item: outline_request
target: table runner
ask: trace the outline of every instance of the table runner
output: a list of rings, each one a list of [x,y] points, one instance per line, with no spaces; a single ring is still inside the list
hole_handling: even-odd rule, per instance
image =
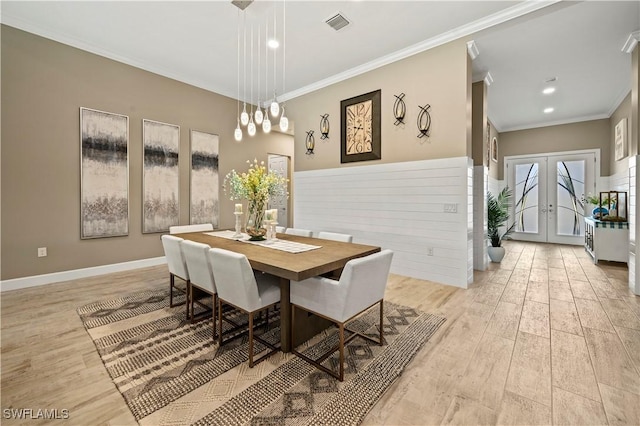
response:
[[[247,234],[243,233],[241,238],[234,237],[235,233],[234,231],[226,230],[222,231],[207,232],[204,234],[216,237],[231,239],[242,242],[249,243],[265,247],[279,250],[291,253],[300,253],[321,248],[321,246],[307,244],[293,241],[277,239],[273,240],[255,241],[250,241]]]

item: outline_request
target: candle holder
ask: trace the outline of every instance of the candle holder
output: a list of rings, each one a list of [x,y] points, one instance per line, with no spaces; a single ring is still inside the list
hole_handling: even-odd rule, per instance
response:
[[[234,212],[235,216],[236,216],[235,225],[235,233],[232,238],[242,238],[242,235],[243,236],[241,232],[242,226],[242,217],[243,213],[241,212]]]
[[[272,242],[276,240],[277,240],[276,235],[276,225],[279,223],[276,221],[265,221],[266,226],[267,230],[267,235],[266,233],[267,240]]]

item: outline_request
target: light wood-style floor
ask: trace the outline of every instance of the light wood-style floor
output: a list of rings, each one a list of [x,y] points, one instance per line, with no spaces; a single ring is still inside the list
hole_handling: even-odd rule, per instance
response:
[[[447,321],[418,354],[402,375],[365,418],[365,425],[488,424],[640,424],[640,298],[628,291],[626,266],[616,264],[593,265],[581,247],[509,242],[507,256],[501,264],[491,264],[489,272],[476,272],[474,286],[466,290],[395,275],[390,276],[386,299],[447,317]],[[123,293],[168,286],[168,275],[165,267],[156,267],[5,293],[1,295],[1,396],[2,408],[67,409],[71,415],[68,421],[52,421],[58,424],[91,425],[95,424],[132,425],[136,422],[109,377],[75,311],[76,307],[95,301],[113,298]],[[30,421],[18,422],[2,418],[2,424],[34,424]]]

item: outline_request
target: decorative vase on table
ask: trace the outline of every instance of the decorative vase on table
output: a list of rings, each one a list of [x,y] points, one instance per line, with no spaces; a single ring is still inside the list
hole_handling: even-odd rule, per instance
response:
[[[264,226],[264,217],[266,200],[251,200],[249,203],[249,212],[247,218],[246,231],[249,236],[251,241],[261,241],[266,239],[265,236],[267,232],[266,228]]]
[[[266,229],[264,224],[265,214],[265,208],[269,199],[273,197],[276,198],[288,196],[287,185],[288,180],[283,176],[273,170],[267,171],[263,161],[259,163],[256,158],[252,161],[246,161],[249,165],[247,172],[238,174],[233,168],[225,177],[223,185],[225,193],[229,195],[231,200],[248,200],[248,211],[245,229],[251,240],[260,241],[265,239]]]

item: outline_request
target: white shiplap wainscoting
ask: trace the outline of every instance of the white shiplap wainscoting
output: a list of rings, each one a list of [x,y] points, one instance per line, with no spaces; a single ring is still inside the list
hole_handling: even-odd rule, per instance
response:
[[[637,194],[638,180],[640,177],[637,172],[637,164],[639,156],[630,156],[629,159],[629,211],[629,258],[628,262],[629,280],[629,289],[637,295],[640,295],[640,284],[636,278],[640,276],[640,263],[637,262],[637,243],[638,237],[637,232],[638,226],[637,222],[638,218],[637,213]]]
[[[300,228],[347,233],[353,235],[355,243],[369,244],[391,249],[395,252],[391,273],[443,283],[466,288],[473,273],[472,242],[472,167],[467,157],[348,167],[298,172],[294,172],[294,226]]]
[[[486,237],[487,219],[487,209],[486,196],[488,189],[489,176],[487,167],[483,165],[474,167],[474,189],[473,193],[474,203],[473,209],[474,217],[473,221],[474,233],[474,262],[473,260],[474,269],[482,271],[486,270],[488,265],[488,258],[487,251],[488,241]]]

